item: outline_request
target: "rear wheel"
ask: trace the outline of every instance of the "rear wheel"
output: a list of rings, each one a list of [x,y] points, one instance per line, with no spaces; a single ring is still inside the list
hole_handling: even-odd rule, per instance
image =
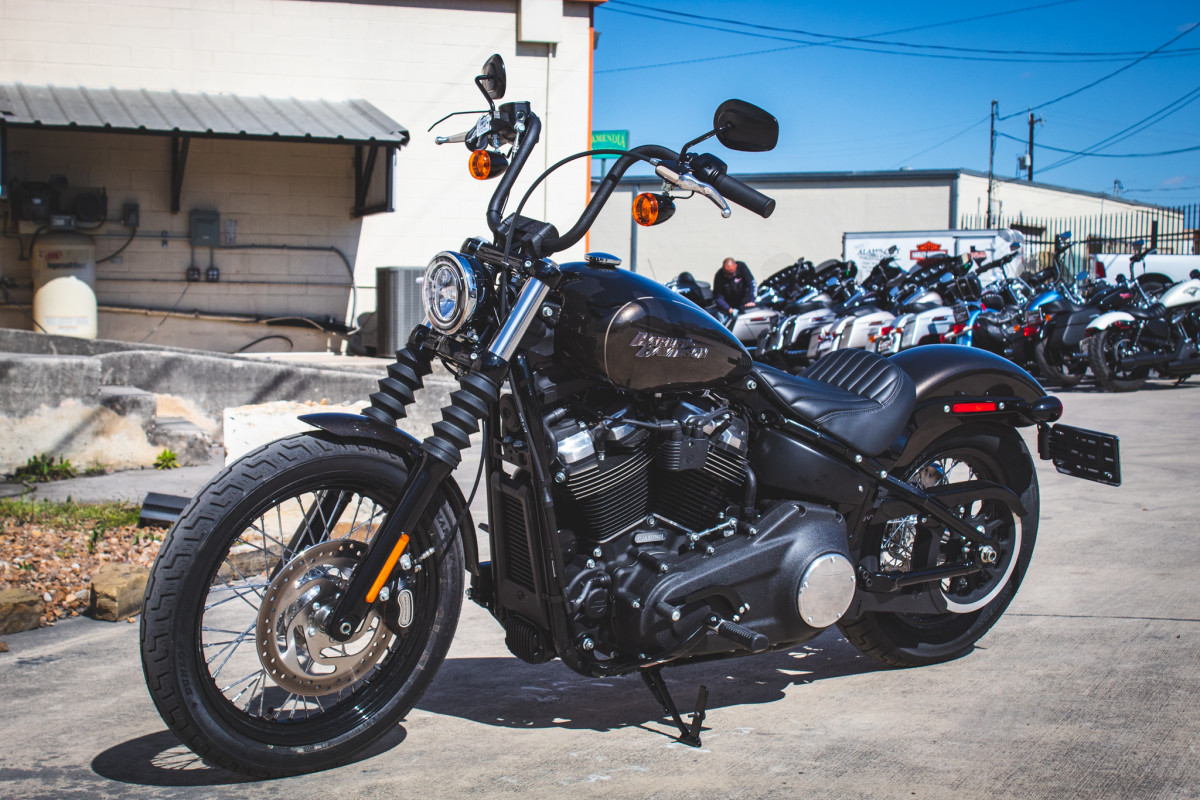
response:
[[[1034,360],[1041,375],[1047,384],[1067,388],[1071,388],[1077,385],[1086,374],[1087,366],[1084,362],[1076,363],[1052,356],[1047,352],[1048,340],[1040,339],[1034,347]]]
[[[387,602],[378,602],[348,642],[338,642],[321,632],[321,621],[355,572],[386,514],[407,484],[408,470],[400,456],[378,448],[304,434],[277,441],[244,457],[216,477],[185,511],[164,544],[148,584],[141,632],[143,667],[148,687],[160,714],[183,743],[212,764],[253,775],[275,776],[320,770],[345,761],[393,729],[425,690],[445,655],[457,622],[462,596],[462,554],[449,505],[437,499],[413,532],[398,577],[386,585]]]
[[[862,546],[863,565],[894,574],[959,563],[966,557],[984,566],[983,571],[925,586],[947,611],[937,614],[870,612],[838,624],[846,638],[863,652],[890,666],[907,667],[942,662],[964,655],[995,624],[1013,598],[1023,578],[1033,550],[1038,526],[1039,492],[1032,461],[1020,436],[1013,429],[981,427],[954,430],[938,440],[909,465],[892,471],[924,489],[974,480],[988,481],[1008,487],[1019,497],[1027,512],[1019,517],[997,500],[979,500],[961,507],[960,513],[972,527],[981,526],[991,541],[986,549],[972,545],[950,531],[929,532],[915,515],[875,522],[867,529]]]
[[[1149,367],[1122,367],[1119,363],[1119,358],[1137,355],[1140,351],[1133,340],[1136,332],[1132,329],[1108,328],[1091,337],[1088,346],[1089,359],[1095,379],[1106,390],[1112,392],[1123,392],[1136,391],[1144,384],[1149,372]]]

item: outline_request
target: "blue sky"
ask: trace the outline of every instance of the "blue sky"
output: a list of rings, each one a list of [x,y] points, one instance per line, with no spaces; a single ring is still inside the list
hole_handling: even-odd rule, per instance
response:
[[[1118,180],[1128,198],[1170,206],[1200,202],[1200,3],[1195,1],[1007,0],[986,4],[871,0],[843,3],[771,0],[611,0],[597,8],[593,129],[629,129],[631,145],[653,143],[677,147],[710,127],[713,109],[724,99],[736,96],[764,107],[780,119],[780,144],[771,154],[739,154],[711,146],[737,172],[966,168],[987,171],[990,102],[998,101],[995,173],[1009,178],[1017,175],[1017,157],[1027,149],[1029,107],[1044,121],[1035,127],[1034,175],[1035,181],[1110,194]],[[1137,157],[1077,157],[1061,151],[1084,152]],[[1197,147],[1174,155],[1142,155]]]

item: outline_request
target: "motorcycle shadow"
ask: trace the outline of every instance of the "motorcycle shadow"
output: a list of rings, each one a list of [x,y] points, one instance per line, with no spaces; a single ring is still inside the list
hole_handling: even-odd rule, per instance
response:
[[[127,784],[161,787],[197,787],[231,785],[259,782],[267,779],[250,777],[208,764],[182,744],[170,730],[163,730],[120,743],[102,752],[93,759],[91,766],[94,773],[109,780]],[[406,737],[406,729],[398,724],[395,729],[354,758],[352,763],[365,760],[398,746]]]
[[[417,710],[466,719],[486,725],[529,729],[552,728],[603,731],[635,727],[674,738],[677,734],[638,674],[595,679],[581,677],[560,663],[530,665],[514,657],[453,657],[446,659],[433,684],[417,706]],[[700,684],[709,687],[709,709],[769,703],[783,699],[790,688],[811,683],[887,669],[854,648],[834,630],[806,643],[778,652],[664,669],[663,675],[683,717],[690,717]]]

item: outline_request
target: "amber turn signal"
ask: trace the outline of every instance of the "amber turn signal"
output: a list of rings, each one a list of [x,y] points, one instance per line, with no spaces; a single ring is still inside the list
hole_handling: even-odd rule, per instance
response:
[[[508,159],[500,153],[491,153],[485,150],[475,150],[469,156],[469,171],[471,176],[479,180],[486,180],[503,174],[508,166]]]
[[[647,227],[663,223],[670,219],[675,212],[675,206],[671,197],[665,194],[641,193],[635,199],[633,204],[632,213],[637,224]]]

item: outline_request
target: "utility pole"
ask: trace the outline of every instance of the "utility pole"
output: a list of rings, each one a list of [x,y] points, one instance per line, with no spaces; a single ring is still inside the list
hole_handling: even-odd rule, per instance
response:
[[[995,123],[998,110],[998,101],[994,99],[991,103],[991,118],[989,138],[989,159],[987,205],[987,219],[986,228],[991,229],[993,224],[993,218],[994,166],[995,140]]]
[[[1029,130],[1028,151],[1027,174],[1027,180],[1032,182],[1034,174],[1034,130],[1035,124],[1040,124],[1044,123],[1044,119],[1040,117],[1035,117],[1030,109],[1028,118]]]

